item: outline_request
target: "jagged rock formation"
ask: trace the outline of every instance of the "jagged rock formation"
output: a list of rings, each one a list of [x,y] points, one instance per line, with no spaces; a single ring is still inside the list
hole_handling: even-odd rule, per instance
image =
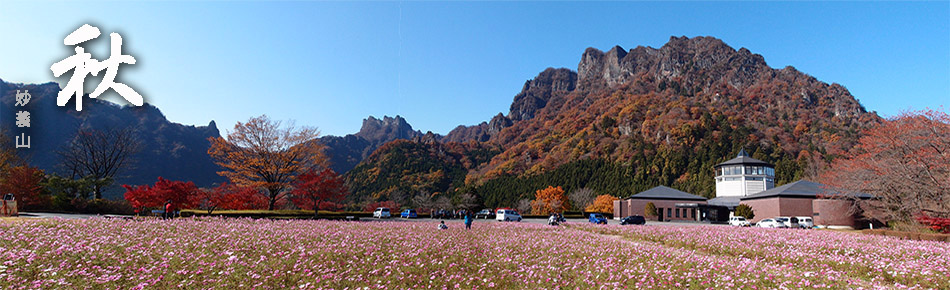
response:
[[[395,140],[409,140],[423,135],[420,131],[416,130],[403,118],[399,115],[395,117],[384,116],[381,120],[371,116],[365,119],[359,132],[341,137],[335,136],[326,136],[319,139],[326,147],[324,153],[330,158],[332,170],[342,174],[347,172],[385,143]]]

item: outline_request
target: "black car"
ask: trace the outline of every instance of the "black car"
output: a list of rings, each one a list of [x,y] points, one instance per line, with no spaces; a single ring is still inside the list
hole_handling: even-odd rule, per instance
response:
[[[438,210],[434,212],[433,212],[431,216],[432,219],[450,219],[454,218],[454,215],[452,211],[446,210]]]
[[[487,219],[493,219],[495,218],[495,214],[493,210],[489,209],[484,209],[476,213],[475,217],[476,219],[480,218]]]
[[[623,225],[633,224],[636,225],[642,225],[646,223],[645,217],[637,215],[633,215],[635,216],[628,216],[621,219],[620,224]]]

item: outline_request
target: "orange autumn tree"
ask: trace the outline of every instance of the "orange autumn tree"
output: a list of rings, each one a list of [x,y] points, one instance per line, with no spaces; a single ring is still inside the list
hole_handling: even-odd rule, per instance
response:
[[[546,215],[557,212],[563,212],[570,208],[570,202],[563,189],[559,186],[557,187],[549,186],[546,188],[541,190],[537,190],[535,200],[531,202],[532,214],[541,215]]]
[[[596,197],[593,203],[589,206],[584,209],[588,212],[605,213],[612,213],[614,208],[613,205],[614,201],[619,200],[619,198],[610,195],[604,194],[605,195],[600,195]]]
[[[319,131],[312,127],[296,127],[292,121],[285,124],[263,115],[249,119],[246,123],[238,122],[225,139],[220,137],[208,138],[211,144],[208,153],[217,164],[227,170],[217,172],[237,185],[262,188],[268,199],[268,209],[273,210],[277,202],[284,198],[296,177],[309,169],[327,162],[327,158],[322,153],[323,145],[312,141],[319,136]]]

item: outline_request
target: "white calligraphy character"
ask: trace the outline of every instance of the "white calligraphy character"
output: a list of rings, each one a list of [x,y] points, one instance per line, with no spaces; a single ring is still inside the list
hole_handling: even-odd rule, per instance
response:
[[[76,54],[68,57],[54,64],[50,67],[56,78],[70,70],[74,71],[72,76],[63,90],[57,96],[57,106],[64,106],[75,94],[77,111],[82,111],[81,99],[83,92],[84,79],[90,74],[97,76],[100,71],[107,69],[103,79],[90,96],[92,98],[96,98],[110,88],[114,89],[117,93],[135,106],[141,106],[144,98],[127,85],[115,82],[119,64],[123,63],[130,64],[135,64],[135,58],[130,55],[123,55],[121,51],[122,39],[118,33],[111,33],[111,53],[109,58],[104,61],[100,62],[92,58],[90,53],[86,53],[83,47],[75,46]],[[64,45],[75,45],[96,38],[101,34],[98,28],[86,24],[68,35],[64,40]]]

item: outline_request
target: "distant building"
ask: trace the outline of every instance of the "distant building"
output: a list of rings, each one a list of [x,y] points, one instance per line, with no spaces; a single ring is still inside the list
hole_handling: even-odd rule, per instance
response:
[[[647,203],[653,203],[657,209],[655,220],[660,221],[671,221],[675,220],[684,221],[699,221],[708,220],[711,218],[718,221],[718,217],[719,213],[710,213],[706,206],[706,198],[664,186],[658,186],[633,195],[622,200],[615,201],[614,207],[614,217],[617,218],[633,215],[647,216],[645,211]],[[723,211],[721,215],[728,219],[727,212]]]
[[[859,227],[856,223],[857,215],[850,211],[854,201],[837,198],[825,198],[843,195],[829,190],[827,186],[806,180],[802,180],[775,187],[775,174],[774,165],[750,157],[743,148],[737,157],[715,166],[716,198],[709,199],[664,186],[658,186],[614,202],[614,218],[636,215],[646,216],[645,211],[646,205],[652,202],[657,209],[656,221],[691,221],[724,222],[734,213],[735,207],[742,203],[752,207],[754,214],[753,223],[763,219],[781,216],[804,216],[813,217],[814,225],[848,227]],[[868,194],[859,198],[872,198]]]
[[[775,180],[775,174],[774,165],[763,161],[751,158],[743,148],[735,158],[729,160],[714,166],[716,186],[716,198],[709,200],[709,204],[724,206],[732,210],[738,205],[740,198],[754,194],[774,188]]]
[[[799,180],[763,192],[740,198],[740,203],[752,206],[754,217],[750,222],[757,222],[763,219],[781,216],[801,216],[812,217],[815,225],[851,227],[856,227],[855,221],[858,217],[849,210],[853,201],[845,199],[834,199],[822,198],[826,196],[841,196],[842,194],[832,191],[826,185],[805,180]],[[870,198],[870,195],[862,194],[860,198]]]

